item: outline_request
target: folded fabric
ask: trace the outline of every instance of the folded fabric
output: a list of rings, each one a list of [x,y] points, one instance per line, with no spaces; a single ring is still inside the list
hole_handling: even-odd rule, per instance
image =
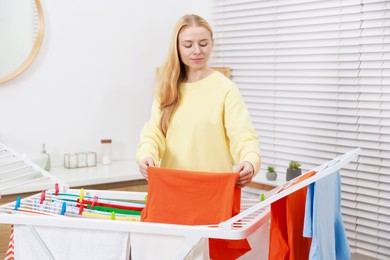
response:
[[[304,228],[304,236],[308,237],[312,237],[309,259],[337,259],[341,260],[350,259],[351,255],[342,219],[341,210],[341,180],[339,171],[335,172],[309,185],[306,201],[306,206]]]
[[[227,173],[219,173],[199,172],[149,167],[148,178],[148,196],[145,208],[142,212],[140,221],[175,224],[196,225],[218,224],[227,220],[238,213],[240,209],[241,189],[235,187],[238,178],[238,174],[233,172]],[[210,254],[213,259],[235,259],[251,249],[247,240],[221,240],[210,239]]]
[[[303,237],[303,227],[305,210],[305,206],[307,187],[304,187],[281,199],[271,204],[270,242],[268,260],[296,260],[307,259],[310,251],[311,239]],[[314,170],[301,176],[297,179],[293,181],[292,186],[314,175]]]

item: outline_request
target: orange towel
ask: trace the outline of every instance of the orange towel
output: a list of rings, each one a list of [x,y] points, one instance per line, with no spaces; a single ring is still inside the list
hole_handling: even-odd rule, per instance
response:
[[[193,225],[218,224],[230,218],[238,213],[240,209],[241,189],[235,187],[238,177],[238,173],[214,173],[189,171],[149,167],[148,174],[148,196],[145,208],[142,212],[141,217],[141,221],[163,223]],[[224,240],[210,239],[210,254],[213,259],[235,259],[250,250],[250,246],[246,239],[242,240]],[[229,256],[225,258],[225,253]]]
[[[307,187],[304,187],[289,195],[271,204],[270,242],[268,260],[295,260],[308,259],[309,253],[310,251],[311,239],[303,237],[303,228],[305,209]],[[314,175],[314,170],[303,175],[294,182],[294,184],[298,183]]]

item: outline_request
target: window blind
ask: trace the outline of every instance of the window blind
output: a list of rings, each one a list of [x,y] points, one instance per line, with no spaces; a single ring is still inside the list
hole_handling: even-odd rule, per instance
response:
[[[301,161],[303,170],[309,170],[328,160],[357,147],[362,147],[362,152],[357,161],[342,169],[342,214],[352,251],[380,259],[390,259],[390,1],[381,0],[325,0],[214,0],[214,20],[215,48],[211,63],[217,67],[230,67],[232,78],[238,86],[247,105],[255,128],[259,134],[263,161],[260,174],[264,174],[268,165],[274,165],[279,173],[284,173],[290,160]]]

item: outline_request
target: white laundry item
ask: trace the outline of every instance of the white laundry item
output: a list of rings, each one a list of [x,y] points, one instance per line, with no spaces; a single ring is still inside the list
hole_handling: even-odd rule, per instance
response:
[[[171,260],[176,258],[185,244],[186,242],[186,238],[181,236],[173,236],[153,234],[137,233],[131,232],[131,260]],[[192,248],[192,250],[189,254],[184,260],[202,260],[209,259],[208,243],[208,239],[202,238],[197,245]]]
[[[33,227],[24,225],[14,225],[14,233],[15,259],[22,260],[40,260],[44,259],[67,260],[82,259],[105,260],[114,260],[129,259],[129,232],[124,232],[104,231],[80,229],[36,226]]]
[[[186,242],[184,237],[151,234],[139,233],[131,233],[131,249],[132,260],[153,260],[157,259],[162,260],[170,260],[175,259]],[[268,260],[269,234],[269,222],[266,222],[248,237],[248,241],[252,249],[237,260],[254,260],[252,259],[264,260]],[[209,259],[208,239],[203,238],[192,250],[185,260],[202,260]]]

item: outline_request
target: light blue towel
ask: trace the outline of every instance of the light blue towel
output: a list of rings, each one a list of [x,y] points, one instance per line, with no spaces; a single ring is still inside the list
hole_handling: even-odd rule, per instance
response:
[[[309,259],[318,260],[333,260],[337,259],[342,260],[350,259],[351,255],[342,219],[341,210],[341,180],[339,171],[338,171],[325,177],[310,185],[307,192],[304,226],[303,236],[308,237],[312,237]]]

